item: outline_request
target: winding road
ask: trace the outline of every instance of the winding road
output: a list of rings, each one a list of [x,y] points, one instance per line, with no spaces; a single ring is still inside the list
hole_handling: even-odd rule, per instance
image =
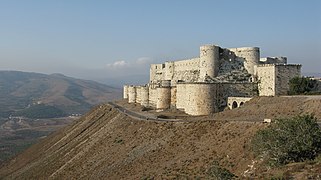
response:
[[[156,116],[151,114],[149,115],[144,115],[127,109],[114,103],[115,102],[108,102],[108,104],[112,106],[114,108],[118,110],[118,111],[123,113],[131,117],[132,118],[139,120],[151,121],[168,122],[189,122],[206,121],[213,121],[209,119],[207,120],[192,120],[174,119],[170,119],[160,118]],[[249,123],[261,122],[262,121],[252,120],[253,121],[245,120],[240,120],[238,121]],[[317,122],[320,128],[321,128],[321,121],[319,121]],[[235,120],[230,120],[233,121],[237,121]],[[226,120],[224,121],[229,121],[227,120]]]
[[[160,121],[171,122],[188,122],[190,121],[179,119],[170,119],[160,118],[154,115],[148,115],[150,116],[140,114],[138,113],[127,109],[112,102],[108,102],[109,106],[110,105],[119,111],[135,119],[142,120]]]

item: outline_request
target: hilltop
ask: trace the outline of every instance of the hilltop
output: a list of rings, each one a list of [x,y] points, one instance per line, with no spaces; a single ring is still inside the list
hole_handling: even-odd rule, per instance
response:
[[[286,102],[294,105],[283,109],[284,104],[279,102],[285,101],[284,97],[258,97],[253,99],[240,108],[221,112],[217,120],[208,116],[197,117],[201,121],[185,122],[162,122],[138,120],[127,115],[108,105],[97,106],[76,122],[44,139],[13,159],[0,169],[0,177],[7,179],[45,179],[49,177],[55,179],[70,179],[74,178],[95,179],[144,179],[153,178],[158,179],[211,178],[210,172],[217,170],[217,164],[233,173],[239,177],[252,177],[261,178],[269,176],[274,177],[284,175],[299,178],[315,177],[320,174],[321,162],[313,163],[298,163],[275,169],[268,169],[255,158],[251,152],[250,147],[251,138],[259,130],[269,126],[259,121],[243,121],[242,116],[246,117],[249,112],[263,116],[276,113],[281,114],[285,117],[290,117],[297,114],[314,113],[317,117],[321,117],[319,109],[321,102],[319,97],[315,98],[297,97],[287,98]],[[252,107],[258,102],[275,107],[271,113],[263,107]],[[141,109],[138,105],[131,108]],[[233,121],[226,121],[222,119],[233,119]],[[239,118],[235,118],[237,113]]]

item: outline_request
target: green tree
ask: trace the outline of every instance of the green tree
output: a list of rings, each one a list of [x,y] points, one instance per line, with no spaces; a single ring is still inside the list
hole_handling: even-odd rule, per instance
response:
[[[271,124],[268,128],[258,131],[252,140],[252,149],[254,150],[255,154],[262,157],[273,165],[281,165],[286,164],[290,162],[300,162],[309,159],[314,159],[321,151],[321,131],[316,121],[316,118],[312,115],[302,115],[304,116],[299,116],[289,119],[280,119]]]
[[[312,79],[310,78],[312,77],[295,77],[291,79],[290,78],[289,85],[289,95],[293,95],[306,94],[316,89],[317,85],[317,81]]]

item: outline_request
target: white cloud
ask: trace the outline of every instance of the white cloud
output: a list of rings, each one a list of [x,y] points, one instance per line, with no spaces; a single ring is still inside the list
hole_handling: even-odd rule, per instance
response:
[[[119,60],[121,61],[115,61],[114,63],[108,64],[105,66],[108,68],[120,68],[125,67],[129,65],[129,63],[123,60]]]
[[[154,61],[150,58],[148,57],[141,57],[136,60],[136,64],[141,64],[139,65],[146,64],[150,64]]]
[[[148,57],[141,57],[136,60],[137,61],[132,62],[128,62],[123,60],[116,61],[112,63],[106,64],[106,68],[111,69],[123,69],[121,70],[130,69],[140,69],[144,67],[149,67],[152,62],[153,64],[153,59],[152,59]]]

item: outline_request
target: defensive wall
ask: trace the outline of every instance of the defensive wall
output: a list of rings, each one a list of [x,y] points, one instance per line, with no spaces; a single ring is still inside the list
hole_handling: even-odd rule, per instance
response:
[[[254,96],[267,96],[286,95],[289,88],[289,80],[296,76],[301,76],[301,65],[291,64],[287,64],[287,57],[272,57],[260,58],[260,49],[256,47],[228,48],[224,48],[214,45],[205,45],[200,47],[200,57],[176,61],[168,61],[163,64],[152,64],[150,68],[150,82],[144,86],[133,86],[125,85],[123,98],[128,98],[128,103],[138,103],[146,107],[150,107],[159,110],[174,108],[180,109],[191,115],[206,115],[220,111],[226,107],[238,107],[249,99]]]
[[[127,102],[132,103],[137,103],[147,107],[153,107],[158,110],[167,109],[173,107],[184,111],[188,114],[193,115],[206,115],[212,113],[218,112],[226,107],[228,101],[228,97],[232,96],[249,97],[257,96],[257,83],[246,82],[238,83],[212,83],[198,82],[196,83],[179,83],[175,86],[159,87],[151,88],[139,86],[135,87],[129,86],[129,91],[128,98],[132,98]],[[136,94],[136,99],[131,97]],[[132,93],[135,89],[136,89],[136,93]],[[132,100],[135,99],[135,102]]]

